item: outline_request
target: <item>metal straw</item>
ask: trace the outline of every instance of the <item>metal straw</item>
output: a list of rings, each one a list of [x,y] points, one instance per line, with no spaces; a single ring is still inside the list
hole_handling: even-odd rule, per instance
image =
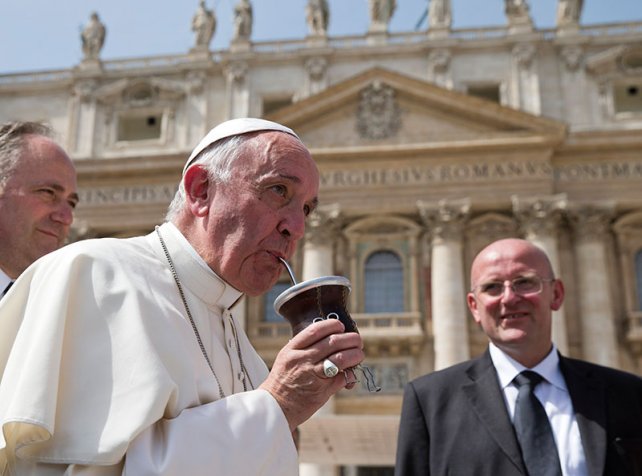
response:
[[[286,269],[288,273],[292,283],[292,285],[296,285],[297,283],[296,278],[295,280],[294,274],[290,266],[286,260],[279,256],[279,260],[282,262]]]

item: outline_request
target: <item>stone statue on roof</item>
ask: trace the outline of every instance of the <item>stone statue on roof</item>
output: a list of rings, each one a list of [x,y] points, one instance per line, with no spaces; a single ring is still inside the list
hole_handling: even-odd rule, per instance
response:
[[[557,14],[557,27],[571,26],[575,26],[579,24],[579,22],[583,6],[583,0],[559,0]]]
[[[97,13],[93,12],[88,23],[81,31],[82,49],[84,55],[83,60],[97,60],[104,43],[106,33],[106,29],[103,23],[101,22]]]
[[[252,31],[253,16],[252,7],[249,0],[242,0],[234,7],[234,30],[233,41],[249,41]]]
[[[452,23],[451,2],[450,0],[430,0],[428,16],[429,28],[450,28]]]
[[[391,19],[393,15],[396,8],[396,0],[369,0],[371,24],[387,25]]]
[[[311,35],[322,36],[326,36],[329,20],[329,10],[327,0],[308,0],[306,7],[306,18],[308,27]]]
[[[216,28],[216,19],[213,11],[206,9],[205,0],[200,0],[199,6],[192,20],[192,30],[195,34],[195,44],[196,48],[208,48]]]

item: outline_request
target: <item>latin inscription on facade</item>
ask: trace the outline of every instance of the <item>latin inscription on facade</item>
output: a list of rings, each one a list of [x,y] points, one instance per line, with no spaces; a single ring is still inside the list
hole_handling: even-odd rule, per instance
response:
[[[440,183],[503,182],[511,182],[522,179],[527,180],[537,179],[552,180],[563,182],[584,182],[610,180],[642,180],[642,162],[630,161],[562,165],[554,168],[547,161],[510,161],[498,163],[454,164],[369,168],[358,170],[330,170],[321,173],[321,186],[327,188],[422,185]]]
[[[362,186],[385,186],[439,183],[489,181],[512,181],[519,178],[531,178],[551,179],[553,172],[549,164],[545,162],[529,161],[531,162],[516,162],[465,164],[445,164],[430,166],[419,166],[397,167],[356,170],[338,170],[321,173],[321,186],[336,188]]]
[[[103,205],[137,204],[160,203],[169,203],[173,198],[177,189],[177,184],[162,184],[160,185],[143,185],[85,188],[79,190],[80,202],[83,206],[88,205],[92,206]]]

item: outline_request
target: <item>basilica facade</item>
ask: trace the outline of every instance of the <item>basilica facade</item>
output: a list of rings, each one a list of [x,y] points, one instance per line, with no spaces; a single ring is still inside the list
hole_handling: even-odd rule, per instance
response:
[[[535,29],[526,2],[506,0],[503,26],[453,30],[449,0],[432,0],[425,30],[391,34],[387,27],[396,2],[371,2],[369,30],[361,36],[335,37],[327,36],[327,3],[310,1],[306,12],[311,34],[297,41],[251,42],[251,8],[227,50],[210,51],[208,44],[214,32],[211,20],[206,33],[198,32],[194,48],[184,54],[117,60],[101,59],[98,48],[71,69],[0,75],[0,120],[46,120],[57,130],[79,173],[80,198],[72,239],[142,235],[161,222],[179,181],[183,163],[198,140],[214,125],[233,117],[264,117],[294,128],[311,151],[321,173],[320,206],[307,225],[306,236],[291,264],[300,281],[326,275],[346,276],[350,281],[349,309],[364,339],[367,364],[382,389],[374,394],[364,387],[339,393],[301,429],[302,475],[355,476],[391,474],[403,387],[408,380],[483,353],[488,343],[469,315],[465,302],[471,260],[481,248],[500,237],[524,237],[544,248],[568,291],[564,307],[554,315],[554,341],[563,354],[642,374],[642,22],[584,26],[579,22],[582,2],[560,0],[556,28]],[[280,283],[263,298],[245,298],[239,311],[248,336],[269,365],[290,336],[290,326],[273,309],[274,299],[291,284],[285,271]]]

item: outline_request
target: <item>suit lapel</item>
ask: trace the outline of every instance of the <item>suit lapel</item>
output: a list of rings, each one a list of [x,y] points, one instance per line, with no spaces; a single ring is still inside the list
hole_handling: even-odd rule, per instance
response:
[[[478,359],[474,360],[472,366],[467,370],[472,382],[461,387],[479,418],[498,445],[520,472],[526,474],[521,454],[506,407],[504,397],[498,383],[496,374],[488,351]]]
[[[606,390],[600,379],[592,378],[588,371],[583,371],[573,364],[572,360],[560,356],[560,368],[565,379],[569,392],[578,424],[587,465],[590,476],[597,476],[603,474],[607,449],[606,432]]]

